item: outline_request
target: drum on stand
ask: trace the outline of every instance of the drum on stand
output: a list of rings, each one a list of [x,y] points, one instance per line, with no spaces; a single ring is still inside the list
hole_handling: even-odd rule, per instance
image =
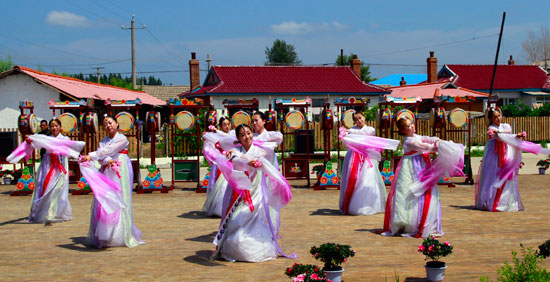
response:
[[[194,115],[190,112],[186,111],[181,111],[176,114],[175,123],[177,127],[181,130],[185,131],[191,129],[195,126],[195,119]]]
[[[127,132],[131,130],[133,128],[135,119],[134,119],[133,115],[127,112],[119,112],[115,117],[119,126],[119,130],[123,132]]]
[[[382,129],[386,129],[390,127],[391,123],[391,118],[392,114],[390,109],[388,108],[379,108],[377,112],[376,120],[376,124],[377,128]]]
[[[234,128],[235,128],[241,124],[246,124],[250,126],[251,122],[251,118],[249,114],[247,112],[243,111],[238,111],[232,116],[231,120]]]
[[[468,113],[462,109],[460,108],[455,108],[450,112],[449,116],[449,120],[450,124],[457,128],[464,127],[468,122]]]
[[[305,118],[302,112],[295,110],[294,111],[290,111],[286,114],[285,118],[285,122],[288,128],[295,130],[300,129],[303,125],[305,121]]]
[[[159,112],[155,112],[154,116],[153,114],[152,116],[151,112],[147,112],[146,114],[147,128],[151,131],[158,131],[160,130],[161,122],[161,117]]]
[[[93,112],[89,112],[86,116],[86,124],[85,128],[87,132],[92,133],[98,133],[99,131],[99,123],[97,113]]]
[[[352,109],[348,109],[350,110],[345,111],[343,115],[342,116],[342,122],[344,126],[348,129],[354,126],[354,122],[353,115],[354,115],[356,111]]]
[[[412,123],[416,122],[415,121],[415,114],[411,111],[407,109],[402,109],[396,113],[396,116],[395,121],[397,121],[401,119],[401,118],[405,118],[405,117],[411,120]]]
[[[70,133],[74,131],[78,128],[78,120],[76,116],[74,114],[70,113],[62,113],[58,118],[61,123],[61,131],[64,133]]]
[[[445,127],[446,119],[446,112],[444,108],[438,107],[436,108],[432,108],[430,112],[430,126],[433,128],[441,128]]]

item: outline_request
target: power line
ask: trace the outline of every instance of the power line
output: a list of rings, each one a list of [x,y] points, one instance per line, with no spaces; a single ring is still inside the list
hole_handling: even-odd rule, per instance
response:
[[[150,28],[146,29],[146,30],[154,39],[161,47],[165,49],[167,53],[175,57],[179,60],[182,60],[183,64],[185,64],[185,60],[180,57],[176,54],[171,52],[150,30]]]
[[[127,15],[121,15],[121,14],[110,9],[106,6],[95,0],[92,0],[95,4],[108,11],[115,15],[119,16],[122,20],[123,19],[127,18]],[[112,2],[111,4],[113,4]],[[129,14],[131,14],[130,12]]]
[[[500,34],[496,33],[498,34],[485,35],[487,36],[474,37],[469,39],[459,40],[451,42],[432,45],[426,46],[407,49],[393,51],[367,55],[367,57],[371,57],[385,55],[393,54],[412,51],[420,50],[428,48],[445,46],[457,44],[475,40],[480,39],[488,38],[490,37],[497,36]]]
[[[129,59],[125,59],[108,62],[102,63],[97,63],[79,64],[74,64],[56,65],[40,65],[43,67],[62,67],[85,66],[89,66],[104,65],[117,63],[130,61],[131,59],[127,58]]]
[[[58,52],[67,54],[78,57],[80,58],[85,57],[95,60],[101,61],[105,61],[106,60],[102,59],[90,56],[84,56],[83,54],[79,53],[75,53],[55,48],[42,45],[33,43],[25,40],[15,38],[2,34],[0,34],[2,37],[21,42],[34,46],[55,51]]]
[[[115,25],[118,26],[121,24],[116,22],[115,22],[109,19],[105,18],[98,14],[94,12],[84,8],[80,6],[75,4],[69,0],[65,0],[65,1],[74,6],[80,9],[105,21]]]

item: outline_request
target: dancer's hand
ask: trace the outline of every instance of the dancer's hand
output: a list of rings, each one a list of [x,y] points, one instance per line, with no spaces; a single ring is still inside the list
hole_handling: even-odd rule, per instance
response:
[[[27,137],[25,140],[27,144],[31,144],[32,142],[32,140],[31,139]]]
[[[83,161],[91,161],[91,157],[88,155],[84,156],[82,158]]]

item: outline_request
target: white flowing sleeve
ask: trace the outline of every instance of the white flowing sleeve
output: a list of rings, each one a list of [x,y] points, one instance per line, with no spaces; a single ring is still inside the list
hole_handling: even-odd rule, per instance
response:
[[[357,134],[374,136],[376,132],[376,130],[372,127],[368,126],[364,126],[364,127],[360,129],[356,127],[353,127],[349,129],[348,133],[351,134]]]
[[[103,140],[99,145],[99,148],[94,152],[90,152],[89,154],[92,160],[103,160],[105,164],[105,162],[110,160],[120,152],[128,147],[129,143],[128,139],[123,135],[117,138],[107,145]]]
[[[440,138],[433,137],[421,136],[421,142],[416,139],[412,138],[408,138],[405,141],[406,146],[408,150],[412,151],[427,152],[435,152],[436,148],[435,143]],[[424,137],[428,137],[425,140]]]
[[[502,123],[501,126],[500,132],[505,133],[512,133],[512,129],[510,125],[506,123]]]
[[[281,144],[283,140],[283,135],[281,132],[277,131],[266,131],[267,139],[263,140],[269,142],[273,142],[277,143],[277,146]]]

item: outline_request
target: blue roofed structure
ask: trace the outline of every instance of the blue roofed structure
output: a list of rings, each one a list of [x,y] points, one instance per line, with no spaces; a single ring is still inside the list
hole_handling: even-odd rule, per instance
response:
[[[400,86],[400,82],[402,78],[403,77],[406,83],[406,85],[411,85],[416,84],[427,81],[427,74],[393,74],[371,82],[369,83],[372,84],[384,87],[389,87]]]

